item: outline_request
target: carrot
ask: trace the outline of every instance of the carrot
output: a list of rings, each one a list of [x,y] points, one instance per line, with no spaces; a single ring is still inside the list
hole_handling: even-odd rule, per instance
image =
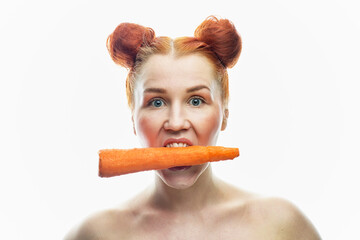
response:
[[[142,171],[151,170],[156,170],[169,168],[177,166],[185,166],[202,164],[206,162],[210,162],[231,159],[239,156],[239,152],[238,148],[231,148],[216,146],[190,146],[186,147],[176,147],[170,148],[166,147],[150,148],[118,149],[105,149],[99,151],[99,177],[109,177]]]

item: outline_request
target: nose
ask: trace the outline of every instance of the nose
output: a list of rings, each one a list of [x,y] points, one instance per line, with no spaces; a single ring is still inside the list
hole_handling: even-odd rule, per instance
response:
[[[178,131],[185,130],[189,129],[191,125],[189,120],[187,117],[186,112],[181,106],[177,105],[174,105],[169,108],[169,109],[167,118],[164,124],[164,128],[165,130],[174,131]]]

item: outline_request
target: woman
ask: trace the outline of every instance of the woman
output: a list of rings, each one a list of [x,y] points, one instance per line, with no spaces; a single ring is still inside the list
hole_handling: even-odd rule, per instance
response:
[[[232,23],[228,20],[209,17],[195,30],[195,37],[185,37],[172,40],[167,37],[156,37],[153,30],[136,24],[126,23],[120,24],[108,38],[107,46],[112,59],[118,64],[129,69],[126,85],[128,102],[131,110],[134,132],[139,138],[143,147],[184,147],[192,145],[215,145],[220,131],[225,130],[228,116],[228,81],[227,68],[233,67],[238,60],[241,50],[241,39]],[[91,217],[70,233],[67,239],[87,240],[92,239],[248,239],[320,239],[315,229],[296,207],[284,200],[276,198],[264,198],[237,188],[213,176],[210,163],[192,166],[182,166],[156,171],[154,184],[121,207],[99,213]]]

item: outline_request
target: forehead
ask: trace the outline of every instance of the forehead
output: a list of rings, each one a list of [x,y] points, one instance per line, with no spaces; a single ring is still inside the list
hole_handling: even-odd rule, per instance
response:
[[[145,88],[160,84],[164,87],[169,86],[190,86],[200,84],[205,84],[209,86],[213,85],[216,81],[214,67],[208,59],[198,54],[194,54],[177,57],[170,55],[163,55],[157,54],[150,57],[146,63],[142,66],[141,72],[138,76],[136,84]]]

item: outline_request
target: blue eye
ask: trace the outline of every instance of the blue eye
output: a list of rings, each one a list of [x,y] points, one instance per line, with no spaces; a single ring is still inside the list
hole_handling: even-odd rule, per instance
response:
[[[192,98],[190,101],[190,104],[194,106],[199,106],[202,102],[203,104],[203,100],[201,98],[195,97],[196,98]]]
[[[156,99],[151,102],[152,106],[156,107],[157,108],[161,107],[163,105],[163,101],[160,99]]]

